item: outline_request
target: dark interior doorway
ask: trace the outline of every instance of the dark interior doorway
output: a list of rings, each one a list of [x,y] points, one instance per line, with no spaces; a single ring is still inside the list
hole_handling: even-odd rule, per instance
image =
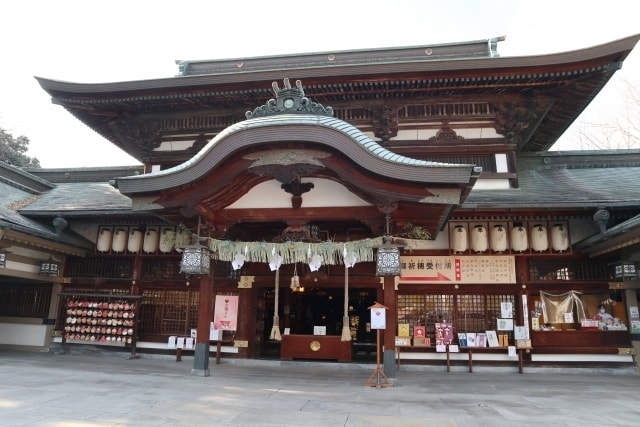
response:
[[[344,288],[307,287],[301,292],[294,292],[290,290],[281,288],[279,294],[279,323],[281,333],[313,335],[315,326],[325,326],[327,335],[341,335],[344,310]],[[375,303],[377,297],[376,288],[349,289],[348,313],[349,317],[349,327],[352,337],[354,361],[375,361],[375,332],[370,329],[370,314],[369,307]],[[256,336],[257,340],[256,357],[261,358],[279,358],[280,350],[279,342],[269,339],[273,323],[275,302],[273,289],[267,289],[259,295]]]

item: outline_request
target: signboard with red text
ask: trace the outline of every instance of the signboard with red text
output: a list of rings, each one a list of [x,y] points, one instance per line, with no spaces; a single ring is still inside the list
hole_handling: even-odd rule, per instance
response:
[[[516,283],[515,256],[427,256],[421,255],[419,256],[401,256],[401,272],[400,283],[454,283],[469,284]]]

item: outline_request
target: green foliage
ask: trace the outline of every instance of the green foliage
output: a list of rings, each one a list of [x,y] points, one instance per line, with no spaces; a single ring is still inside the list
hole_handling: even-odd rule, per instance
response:
[[[398,233],[400,237],[405,237],[410,239],[423,240],[431,240],[432,238],[431,233],[423,227],[414,225],[410,223],[405,223],[403,229]]]
[[[0,127],[0,161],[18,167],[41,167],[39,160],[34,157],[32,158],[26,155],[29,144],[29,139],[24,136],[15,137]]]

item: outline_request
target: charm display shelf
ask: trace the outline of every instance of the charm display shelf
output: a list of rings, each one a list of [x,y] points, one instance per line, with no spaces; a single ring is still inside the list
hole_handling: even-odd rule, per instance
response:
[[[131,348],[131,357],[136,357],[136,352],[138,316],[138,303],[141,297],[137,296],[98,294],[65,294],[60,294],[63,305],[62,312],[63,319],[62,344],[63,352],[66,352],[66,344],[85,344]]]

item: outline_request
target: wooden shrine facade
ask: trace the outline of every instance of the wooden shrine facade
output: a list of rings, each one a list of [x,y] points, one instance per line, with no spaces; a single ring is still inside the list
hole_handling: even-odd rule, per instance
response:
[[[140,82],[80,84],[37,78],[42,88],[75,117],[143,163],[144,175],[112,176],[110,190],[131,203],[129,208],[110,210],[109,203],[96,203],[96,209],[85,211],[47,204],[46,198],[24,207],[21,214],[40,219],[61,215],[90,242],[97,245],[101,229],[135,231],[188,229],[217,242],[304,244],[310,248],[367,241],[389,233],[404,240],[406,255],[442,257],[454,256],[452,230],[461,223],[469,234],[477,225],[533,228],[543,221],[549,231],[558,223],[570,230],[567,250],[508,250],[506,254],[474,252],[470,245],[457,255],[489,258],[507,255],[513,264],[513,278],[505,283],[407,283],[392,277],[376,277],[374,259],[363,259],[349,271],[349,299],[358,313],[351,327],[367,336],[366,305],[377,301],[389,307],[390,331],[384,335],[384,348],[392,352],[401,311],[418,300],[427,305],[439,295],[458,321],[463,317],[460,303],[473,294],[473,315],[487,314],[476,326],[493,327],[495,305],[507,300],[514,304],[516,324],[531,316],[520,303],[524,294],[534,306],[538,292],[561,292],[584,289],[597,295],[610,293],[606,267],[619,254],[612,250],[591,261],[588,252],[575,244],[594,233],[592,215],[604,204],[618,223],[634,217],[639,201],[632,189],[625,197],[600,189],[598,203],[576,194],[562,198],[546,197],[537,176],[565,176],[580,168],[557,167],[562,159],[545,154],[610,79],[638,41],[638,35],[587,49],[560,54],[506,58],[497,56],[489,40],[463,44],[196,62],[182,61],[181,76]],[[66,274],[75,272],[65,288],[121,288],[141,296],[140,314],[155,327],[140,325],[141,340],[163,342],[174,320],[176,331],[209,326],[216,294],[239,296],[239,324],[233,338],[239,357],[257,357],[272,350],[264,332],[269,330],[274,307],[273,274],[267,262],[248,257],[240,270],[229,267],[233,257],[218,255],[210,279],[186,278],[177,271],[180,255],[175,245],[165,253],[157,247],[150,252],[113,251],[113,239],[108,249],[68,259]],[[283,327],[304,329],[301,318],[308,314],[310,323],[319,320],[307,308],[328,299],[338,300],[345,283],[345,269],[339,256],[314,272],[300,259],[284,266],[281,274]],[[83,272],[83,266],[110,263],[128,268],[104,275]],[[593,262],[604,268],[579,277],[555,275],[569,264],[574,272]],[[300,275],[311,299],[289,287],[290,278]],[[548,279],[533,279],[532,264],[544,270],[546,262]],[[343,312],[339,312],[327,327],[335,333]],[[175,315],[168,313],[169,304],[185,308]],[[411,246],[415,237],[428,243]],[[630,347],[630,339],[619,346]]]

